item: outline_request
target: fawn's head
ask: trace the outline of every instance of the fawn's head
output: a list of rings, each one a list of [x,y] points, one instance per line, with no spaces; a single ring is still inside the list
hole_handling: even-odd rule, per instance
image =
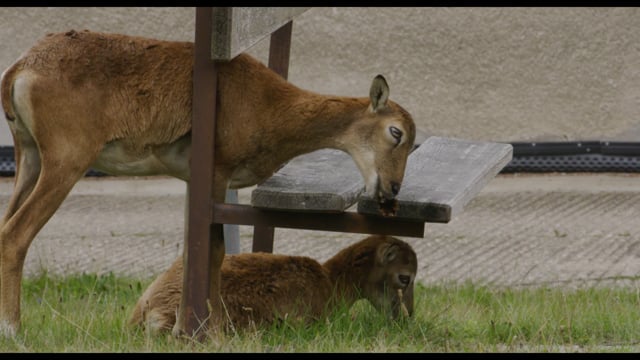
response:
[[[353,267],[350,272],[360,274],[358,289],[362,298],[366,298],[378,311],[390,315],[394,318],[399,318],[406,309],[405,315],[411,316],[413,312],[413,295],[414,283],[417,271],[417,257],[415,252],[409,244],[399,239],[389,236],[372,235],[358,243],[354,244],[352,253],[353,257],[351,263]]]

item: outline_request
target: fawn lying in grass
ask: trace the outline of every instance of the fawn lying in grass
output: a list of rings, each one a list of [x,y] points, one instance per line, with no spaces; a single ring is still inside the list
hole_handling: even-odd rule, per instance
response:
[[[221,295],[228,325],[245,328],[252,324],[269,324],[287,317],[299,318],[307,321],[316,320],[330,311],[341,301],[349,305],[365,297],[377,310],[391,314],[395,319],[401,315],[410,316],[413,311],[413,289],[417,266],[417,257],[410,245],[396,238],[388,236],[370,236],[342,250],[323,264],[309,257],[280,255],[267,253],[246,253],[226,256],[221,267]],[[154,280],[139,299],[129,320],[130,324],[146,327],[151,332],[170,331],[175,323],[177,310],[181,299],[183,263],[180,256],[170,268]]]

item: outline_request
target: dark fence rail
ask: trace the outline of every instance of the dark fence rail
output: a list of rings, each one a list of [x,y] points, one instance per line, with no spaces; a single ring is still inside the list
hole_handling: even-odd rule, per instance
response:
[[[513,142],[513,159],[501,172],[505,173],[526,172],[640,172],[640,142],[590,141],[577,141],[575,142]]]

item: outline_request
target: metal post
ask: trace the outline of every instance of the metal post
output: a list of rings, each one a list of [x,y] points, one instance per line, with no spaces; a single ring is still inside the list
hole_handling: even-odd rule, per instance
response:
[[[188,207],[185,233],[183,289],[180,309],[185,333],[189,336],[204,333],[200,331],[209,314],[206,301],[209,294],[210,282],[210,256],[213,231],[211,227],[214,166],[214,140],[216,105],[217,75],[215,64],[211,58],[212,8],[198,8],[196,10],[195,35],[195,47],[193,77],[192,149],[190,162],[191,170],[190,182],[187,187]]]
[[[224,224],[224,239],[226,254],[236,254],[240,253],[240,245],[239,226],[231,224]],[[227,190],[226,195],[225,202],[232,204],[238,204],[238,190]]]
[[[269,60],[268,67],[286,79],[288,78],[288,73],[290,54],[292,27],[292,20],[273,32],[270,39]],[[252,251],[256,252],[260,251],[269,252],[273,251],[274,234],[275,228],[270,226],[254,226],[253,244]]]

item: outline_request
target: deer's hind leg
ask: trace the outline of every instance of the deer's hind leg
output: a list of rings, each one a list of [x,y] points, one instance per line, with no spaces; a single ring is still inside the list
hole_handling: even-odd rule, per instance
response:
[[[11,217],[32,191],[40,172],[40,157],[38,151],[37,146],[22,124],[19,120],[9,121],[9,125],[14,141],[14,155],[15,160],[14,189],[2,220],[0,223],[0,228]]]
[[[58,208],[74,185],[85,173],[97,155],[99,149],[93,149],[85,144],[75,144],[71,147],[68,139],[62,134],[52,135],[51,129],[41,129],[40,136],[36,136],[26,127],[22,127],[16,131],[12,131],[17,150],[16,156],[17,166],[14,190],[0,228],[0,336],[14,336],[20,327],[20,297],[23,268],[28,248],[36,235]],[[83,142],[79,139],[73,139],[74,142]]]

